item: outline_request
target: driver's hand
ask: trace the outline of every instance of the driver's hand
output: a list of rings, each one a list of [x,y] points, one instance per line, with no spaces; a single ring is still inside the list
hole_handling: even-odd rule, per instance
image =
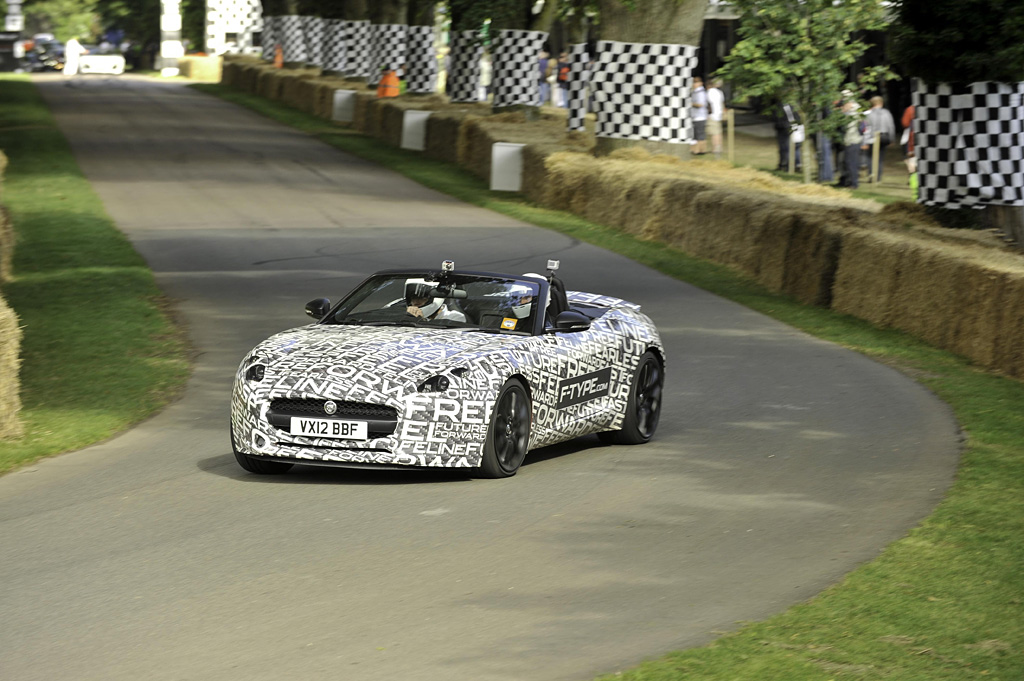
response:
[[[422,310],[418,306],[407,306],[407,313],[413,316],[422,318],[423,316]]]

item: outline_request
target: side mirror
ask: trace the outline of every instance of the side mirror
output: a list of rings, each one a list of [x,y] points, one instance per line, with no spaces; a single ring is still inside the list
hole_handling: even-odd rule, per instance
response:
[[[561,332],[574,332],[585,331],[589,329],[591,325],[591,320],[583,314],[573,310],[567,310],[558,314],[554,321],[554,330]]]
[[[306,314],[319,321],[321,319],[328,313],[331,307],[331,303],[329,299],[325,298],[318,298],[307,303],[305,307]]]

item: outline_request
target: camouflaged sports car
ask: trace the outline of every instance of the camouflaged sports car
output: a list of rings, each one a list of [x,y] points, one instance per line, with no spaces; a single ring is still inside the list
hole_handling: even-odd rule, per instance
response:
[[[387,270],[372,275],[334,306],[326,299],[313,300],[305,309],[317,322],[274,335],[249,352],[237,370],[232,399],[230,436],[237,461],[247,471],[262,474],[284,473],[294,464],[378,468],[457,467],[471,469],[481,478],[514,476],[529,450],[594,433],[607,443],[644,444],[654,435],[660,415],[664,372],[664,349],[655,326],[636,304],[595,294],[567,291],[554,273],[559,263],[549,260],[549,274],[512,275],[455,270],[450,260],[438,271]]]

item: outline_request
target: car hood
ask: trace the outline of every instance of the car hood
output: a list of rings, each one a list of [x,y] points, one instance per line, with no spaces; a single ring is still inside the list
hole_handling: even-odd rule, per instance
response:
[[[393,387],[405,386],[410,390],[427,378],[445,370],[463,366],[468,367],[514,345],[527,341],[529,337],[478,332],[462,330],[400,327],[368,327],[318,324],[291,330],[273,336],[257,346],[245,363],[251,364],[255,355],[267,368],[267,374],[281,387],[288,387],[287,377],[300,377],[320,381],[344,382],[358,380],[353,374]]]

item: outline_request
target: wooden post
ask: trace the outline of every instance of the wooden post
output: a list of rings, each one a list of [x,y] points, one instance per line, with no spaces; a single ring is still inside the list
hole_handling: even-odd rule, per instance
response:
[[[880,132],[876,131],[873,135],[871,165],[871,181],[876,184],[879,180],[879,172],[878,174],[880,157]]]
[[[728,128],[727,133],[727,159],[730,163],[734,163],[735,136],[735,115],[733,109],[728,109],[726,113],[727,124]]]

